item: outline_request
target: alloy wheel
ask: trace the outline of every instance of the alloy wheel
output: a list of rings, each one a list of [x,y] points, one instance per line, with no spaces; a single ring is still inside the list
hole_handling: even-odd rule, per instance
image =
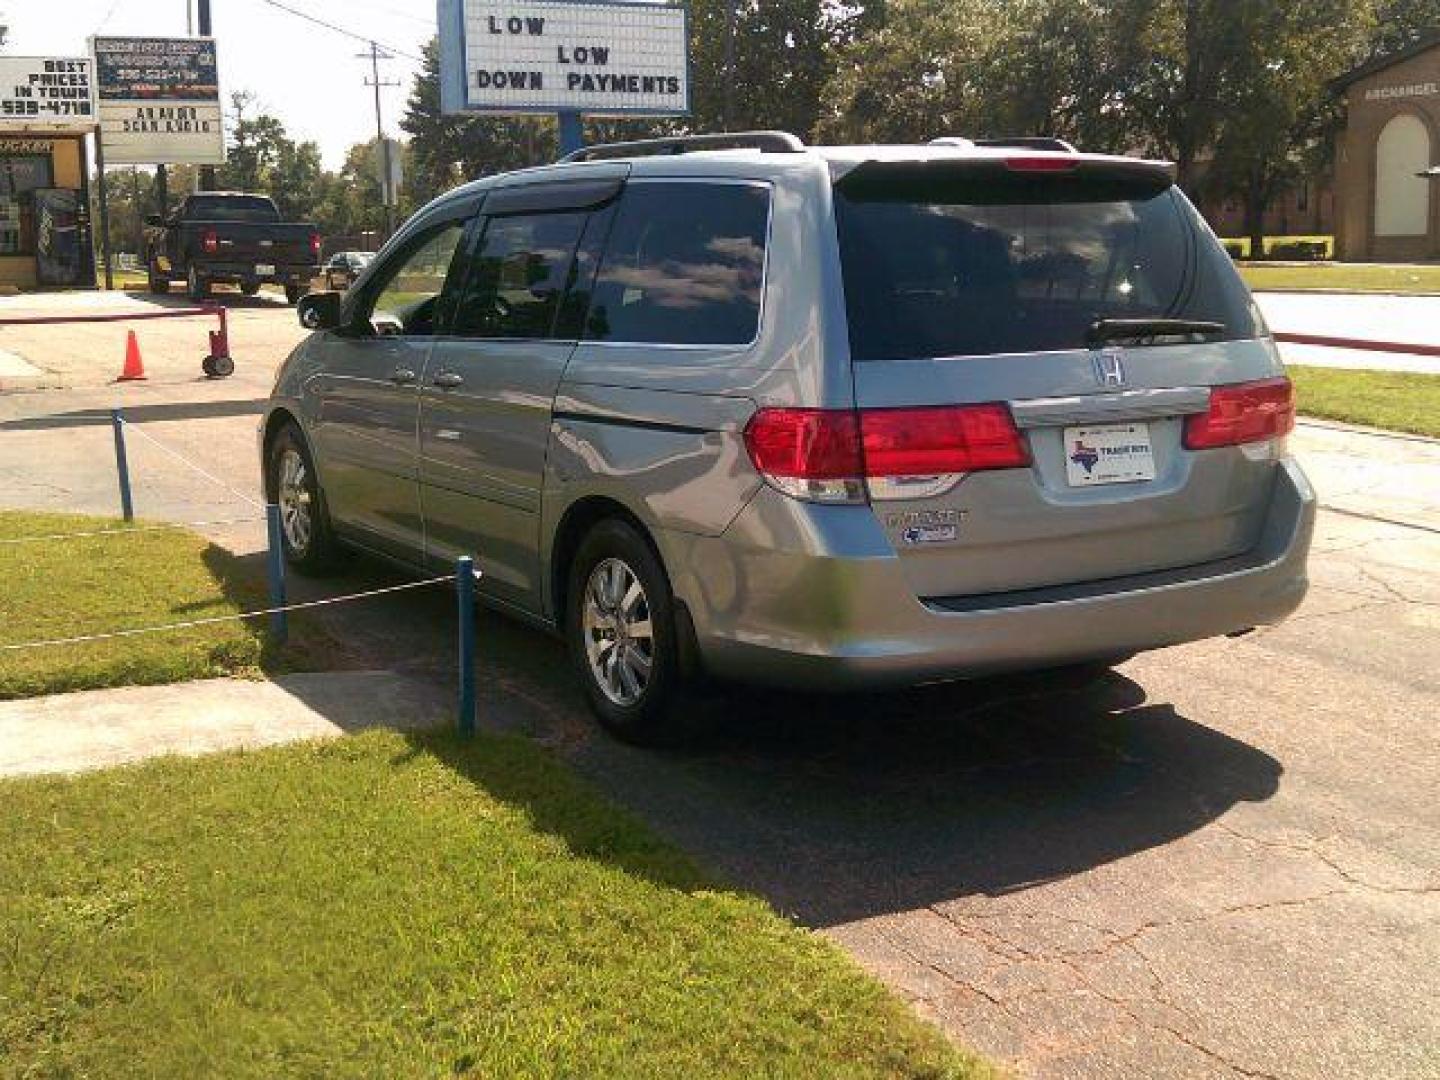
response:
[[[286,447],[279,458],[277,500],[280,510],[282,527],[287,542],[294,553],[303,556],[309,548],[312,534],[311,504],[312,498],[308,482],[309,476],[303,456],[294,447]]]
[[[623,560],[609,558],[598,563],[592,571],[586,586],[582,610],[582,631],[586,656],[592,677],[609,700],[622,707],[632,706],[640,700],[650,682],[655,657],[653,631],[649,602],[638,576]]]

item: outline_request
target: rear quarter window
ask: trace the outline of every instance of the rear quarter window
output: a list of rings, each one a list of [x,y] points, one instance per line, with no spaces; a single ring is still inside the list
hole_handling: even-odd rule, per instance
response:
[[[837,190],[836,207],[852,354],[856,361],[1058,351],[1085,348],[1090,325],[1105,318],[1180,318],[1224,323],[1224,339],[1252,338],[1262,332],[1249,295],[1225,253],[1201,225],[1193,208],[1174,188],[1130,198],[1101,186],[1091,193],[1062,181],[1006,184],[992,179],[926,186],[922,192],[868,188],[859,197]]]
[[[737,345],[750,343],[758,335],[771,197],[768,185],[753,183],[634,181],[621,198],[597,276],[583,334],[586,340],[687,345]]]

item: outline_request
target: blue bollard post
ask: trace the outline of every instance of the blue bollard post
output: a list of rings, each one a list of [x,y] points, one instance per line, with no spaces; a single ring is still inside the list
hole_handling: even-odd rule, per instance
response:
[[[282,527],[280,509],[277,504],[268,503],[266,509],[268,544],[267,559],[270,605],[273,609],[285,606],[286,598]],[[270,620],[272,637],[276,645],[284,645],[288,637],[288,614],[282,610],[271,613]]]
[[[111,413],[118,480],[123,518],[126,523],[133,522],[134,516],[124,432],[124,418],[121,410],[115,407]]]
[[[459,699],[458,729],[460,734],[467,737],[474,735],[476,724],[475,662],[475,580],[473,558],[466,556],[456,560],[456,582],[459,625],[458,629]]]
[[[578,111],[570,110],[563,110],[558,112],[558,128],[560,153],[562,157],[584,148],[582,117]]]

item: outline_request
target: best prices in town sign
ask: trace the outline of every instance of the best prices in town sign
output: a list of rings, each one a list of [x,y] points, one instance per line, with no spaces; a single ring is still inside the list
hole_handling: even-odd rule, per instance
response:
[[[98,113],[107,164],[222,164],[226,161],[215,42],[207,38],[139,38],[95,37],[92,42]]]
[[[0,130],[39,130],[63,132],[87,132],[95,126],[95,112],[92,87],[92,64],[90,58],[0,56]]]
[[[578,112],[593,115],[675,115],[689,112],[688,11],[685,6],[657,3],[575,2],[571,0],[438,0],[441,47],[442,104],[446,112]]]

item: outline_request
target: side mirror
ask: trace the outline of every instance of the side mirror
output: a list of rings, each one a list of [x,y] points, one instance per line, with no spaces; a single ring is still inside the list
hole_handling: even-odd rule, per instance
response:
[[[336,330],[341,324],[341,294],[333,291],[310,292],[300,299],[297,305],[297,313],[300,325],[307,330]]]
[[[153,214],[144,216],[144,224],[148,227],[164,227],[165,221],[162,216]]]

